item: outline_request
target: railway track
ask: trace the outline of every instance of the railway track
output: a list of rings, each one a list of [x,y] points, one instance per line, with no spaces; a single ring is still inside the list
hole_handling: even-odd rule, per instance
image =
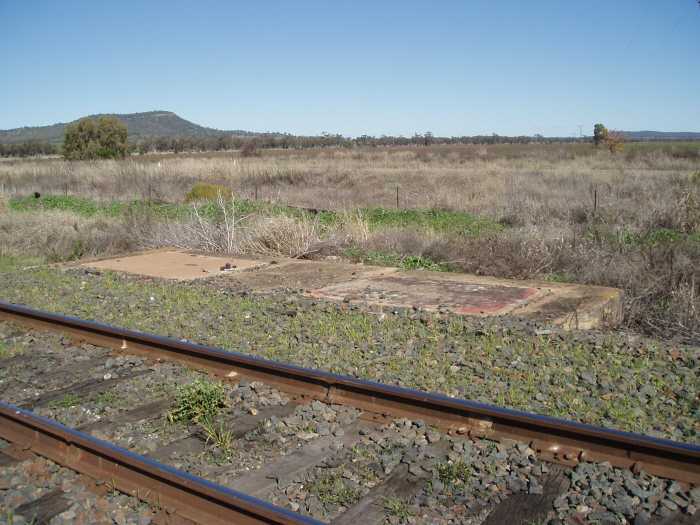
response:
[[[24,468],[39,457],[70,469],[96,494],[121,493],[147,505],[145,513],[130,512],[131,522],[156,523],[503,523],[588,523],[622,520],[637,523],[700,523],[700,447],[502,409],[296,367],[0,303],[0,316],[7,336],[22,339],[28,351],[0,362],[0,407],[1,469]],[[33,501],[8,506],[7,513],[31,519],[31,513],[47,522],[67,511],[56,503],[59,488],[44,487]],[[223,396],[210,417],[199,415],[194,422],[169,422],[191,406],[193,393],[213,389]]]

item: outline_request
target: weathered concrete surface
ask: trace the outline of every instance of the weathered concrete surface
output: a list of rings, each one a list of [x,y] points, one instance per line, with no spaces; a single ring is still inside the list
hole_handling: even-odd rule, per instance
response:
[[[97,269],[106,269],[156,277],[162,277],[182,280],[206,277],[215,274],[221,273],[221,268],[228,263],[235,269],[249,269],[264,266],[264,262],[246,259],[231,263],[232,259],[202,252],[180,250],[176,249],[163,249],[132,254],[121,257],[84,263],[83,267]]]
[[[440,309],[471,315],[516,315],[533,320],[548,321],[565,328],[590,328],[606,325],[613,325],[618,321],[621,291],[617,289],[547,282],[507,280],[461,274],[452,274],[371,266],[333,261],[304,261],[251,256],[245,257],[172,249],[132,254],[118,258],[82,263],[83,268],[106,269],[151,276],[179,279],[191,279],[215,276],[232,279],[259,292],[291,291],[342,301],[364,301],[390,310],[397,307],[418,307],[426,309]]]

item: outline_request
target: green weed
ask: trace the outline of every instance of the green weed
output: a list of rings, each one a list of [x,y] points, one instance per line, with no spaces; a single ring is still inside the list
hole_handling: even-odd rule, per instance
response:
[[[0,342],[0,359],[4,359],[9,357],[9,356],[17,354],[21,352],[22,348],[21,344],[11,344],[3,342]]]
[[[439,460],[437,467],[438,477],[444,484],[453,483],[456,485],[464,485],[469,486],[471,482],[471,477],[472,473],[470,465],[460,458],[454,461],[450,460],[445,464],[442,464]]]
[[[212,383],[206,382],[197,377],[192,383],[186,384],[181,386],[175,400],[175,407],[165,415],[170,424],[177,422],[199,422],[203,417],[217,413],[226,406],[224,389],[221,383]]]
[[[393,496],[387,497],[381,496],[384,501],[384,508],[388,516],[397,517],[399,520],[404,521],[415,514],[410,509],[411,501],[405,502],[400,500],[396,494],[391,495]]]
[[[231,452],[233,449],[234,434],[231,428],[226,428],[223,422],[219,422],[218,429],[211,415],[209,414],[203,416],[198,420],[207,438],[207,442],[211,442],[214,447],[218,447],[222,452],[227,453]]]
[[[301,432],[310,433],[314,433],[316,430],[316,423],[312,421],[302,421],[298,426],[299,431]]]
[[[123,215],[123,205],[120,203],[107,204],[97,203],[87,200],[80,200],[74,196],[47,196],[40,199],[33,197],[29,197],[22,200],[10,200],[10,209],[14,212],[21,212],[32,211],[37,212],[53,210],[67,211],[71,211],[80,216],[88,218],[96,216],[109,217],[118,217]]]
[[[116,484],[114,477],[113,476],[111,484],[108,483],[107,486],[109,489],[109,493],[113,496],[115,496],[119,494],[119,490],[117,489]]]
[[[344,479],[338,471],[334,471],[323,479],[314,481],[309,487],[309,491],[317,494],[320,501],[327,505],[339,503],[349,507],[361,497],[358,488],[350,487],[345,483]]]
[[[76,395],[73,393],[67,393],[60,400],[55,403],[58,406],[65,408],[69,408],[79,403],[82,397]]]
[[[137,491],[135,498],[135,503],[134,507],[137,513],[141,514],[147,510],[151,510],[154,514],[158,514],[161,510],[162,506],[162,499],[160,494],[159,494],[157,502],[149,501],[148,499],[153,489],[148,491],[145,496],[141,497],[139,488]]]
[[[408,255],[391,252],[387,253],[383,252],[371,251],[365,252],[358,248],[346,251],[343,255],[348,258],[354,259],[362,263],[382,266],[397,267],[407,269],[416,269],[443,272],[451,272],[448,263],[437,261],[429,257],[424,257],[420,255]]]
[[[112,403],[118,399],[119,395],[116,389],[111,389],[103,393],[90,396],[89,401],[92,403],[103,403],[108,404]]]
[[[375,230],[379,228],[413,228],[423,231],[431,231],[444,234],[450,233],[462,236],[468,236],[501,230],[503,226],[493,221],[478,218],[468,213],[451,212],[433,209],[424,211],[416,210],[390,210],[383,208],[365,208],[360,211],[369,224],[370,230]]]

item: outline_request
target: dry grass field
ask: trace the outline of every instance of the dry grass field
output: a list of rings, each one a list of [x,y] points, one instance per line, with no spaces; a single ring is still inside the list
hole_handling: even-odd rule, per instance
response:
[[[385,253],[447,263],[451,270],[502,277],[543,279],[618,287],[624,289],[623,322],[629,327],[664,337],[700,342],[700,143],[670,145],[630,144],[618,155],[583,145],[469,146],[268,151],[260,157],[244,158],[237,153],[143,156],[121,161],[68,162],[58,159],[24,159],[0,161],[0,173],[4,191],[0,206],[0,244],[4,254],[41,256],[56,260],[158,247],[170,244],[228,251],[253,251],[305,257],[338,254],[363,259]],[[232,217],[230,207],[221,206],[213,221],[203,211],[184,217],[157,211],[160,203],[183,204],[189,189],[201,181],[232,189],[239,210]],[[12,211],[12,204],[36,193],[46,196],[72,196],[95,203],[124,203],[121,213],[87,215],[72,207],[47,211]],[[339,212],[336,220],[323,222],[320,216],[279,214],[280,205]],[[418,222],[407,210],[430,211],[430,221]],[[466,213],[475,218],[479,227],[460,226]],[[149,201],[153,207],[134,208],[133,201]],[[370,209],[385,210],[369,219]]]

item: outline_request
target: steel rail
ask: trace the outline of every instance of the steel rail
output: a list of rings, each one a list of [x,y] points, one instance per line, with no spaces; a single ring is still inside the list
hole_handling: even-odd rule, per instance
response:
[[[363,418],[379,422],[389,421],[396,417],[422,419],[428,424],[466,438],[515,439],[529,444],[541,459],[573,466],[581,462],[610,462],[614,467],[641,470],[659,477],[700,484],[700,446],[687,444],[502,408],[317,371],[123,329],[4,303],[0,303],[0,318],[33,328],[64,332],[76,340],[125,352],[147,356],[154,360],[170,360],[208,371],[222,380],[238,381],[241,377],[251,381],[262,381],[303,399],[317,399],[325,402],[357,407],[364,411]]]
[[[231,523],[250,525],[322,525],[319,521],[294,513],[202,479],[104,442],[13,406],[0,402],[0,437],[13,443],[23,458],[27,452],[32,452],[95,479],[102,479],[110,486],[159,507],[168,512],[201,524],[227,525]]]

